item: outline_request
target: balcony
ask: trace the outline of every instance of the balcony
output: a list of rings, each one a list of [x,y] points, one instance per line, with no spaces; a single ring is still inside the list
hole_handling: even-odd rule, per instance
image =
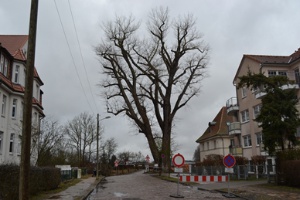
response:
[[[265,92],[265,88],[264,87],[260,87],[254,90],[254,94],[257,99],[261,99],[263,97],[268,93]]]
[[[295,83],[295,81],[291,81],[293,80],[289,81],[289,83],[281,86],[280,88],[283,90],[295,89],[299,89],[299,84]],[[265,91],[264,87],[261,87],[257,89],[254,92],[255,96],[257,99],[261,99],[263,97],[267,94]]]
[[[231,122],[233,123],[229,123],[228,126],[228,134],[231,135],[236,135],[241,134],[241,123],[239,122]]]
[[[230,154],[232,154],[234,156],[242,156],[243,155],[243,151],[242,147],[238,146],[233,146],[235,147],[232,147],[228,150],[230,150]]]
[[[289,83],[291,84],[287,84],[282,86],[281,87],[282,90],[295,89],[299,89],[299,85],[295,83]]]
[[[239,111],[239,107],[237,102],[237,98],[235,97],[233,97],[228,100],[226,102],[227,113],[228,115]]]

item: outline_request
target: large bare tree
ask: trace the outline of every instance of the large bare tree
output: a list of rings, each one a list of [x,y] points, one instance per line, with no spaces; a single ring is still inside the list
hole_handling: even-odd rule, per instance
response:
[[[172,130],[175,116],[190,100],[200,92],[201,81],[205,76],[205,71],[208,61],[208,46],[202,41],[202,35],[197,31],[195,20],[193,16],[189,15],[171,20],[168,9],[161,8],[150,11],[150,13],[146,31],[141,29],[140,23],[135,20],[132,16],[126,17],[116,17],[115,21],[111,21],[104,23],[103,28],[106,38],[96,48],[96,52],[99,56],[103,71],[107,78],[103,81],[104,95],[107,101],[107,112],[117,115],[122,113],[127,115],[136,127],[140,133],[144,134],[147,139],[154,161],[161,165],[163,160],[170,168],[170,147]],[[155,140],[157,136],[162,138],[162,147],[160,151],[157,146]]]

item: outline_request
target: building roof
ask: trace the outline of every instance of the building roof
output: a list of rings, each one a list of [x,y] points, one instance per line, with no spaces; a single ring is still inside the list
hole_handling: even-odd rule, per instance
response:
[[[0,35],[0,42],[2,46],[6,48],[11,55],[16,59],[20,60],[25,61],[26,59],[24,52],[23,53],[22,49],[28,40],[28,35]]]
[[[286,56],[282,56],[266,55],[254,55],[244,54],[239,66],[239,67],[234,78],[234,80],[236,79],[245,58],[251,59],[252,60],[258,63],[263,65],[263,64],[282,65],[290,65],[300,60],[300,48],[298,48],[295,52],[290,55]]]
[[[202,135],[202,136],[197,139],[196,142],[199,143],[213,137],[224,136],[228,136],[228,129],[227,122],[232,122],[233,120],[231,116],[227,115],[227,109],[226,107],[222,107],[219,112],[215,117],[212,122],[209,123],[208,127]]]

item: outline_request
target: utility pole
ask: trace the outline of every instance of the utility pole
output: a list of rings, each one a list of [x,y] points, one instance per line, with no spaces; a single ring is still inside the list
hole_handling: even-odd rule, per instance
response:
[[[33,86],[34,70],[35,56],[36,34],[37,25],[38,7],[38,0],[32,0],[31,3],[30,17],[29,28],[29,33],[27,54],[26,69],[26,78],[25,85],[24,102],[23,119],[22,128],[22,139],[21,156],[20,167],[19,188],[19,200],[28,200],[29,196],[30,160],[31,138],[32,111],[32,102]]]
[[[96,167],[96,180],[100,179],[99,178],[99,171],[98,173],[99,169],[99,114],[97,114],[97,135],[96,133],[97,137],[96,135],[97,143],[97,149],[96,156],[97,158],[96,157],[97,162]]]

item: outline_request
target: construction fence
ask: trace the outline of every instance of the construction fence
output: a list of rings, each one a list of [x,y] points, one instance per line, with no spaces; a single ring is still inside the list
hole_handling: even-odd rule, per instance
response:
[[[233,168],[233,173],[230,175],[231,179],[241,180],[245,180],[253,178],[259,179],[262,178],[267,178],[269,183],[270,182],[274,182],[275,180],[275,176],[276,172],[275,165],[235,165]],[[225,166],[200,166],[192,165],[191,168],[191,175],[213,176],[222,175],[228,175],[225,171]]]

